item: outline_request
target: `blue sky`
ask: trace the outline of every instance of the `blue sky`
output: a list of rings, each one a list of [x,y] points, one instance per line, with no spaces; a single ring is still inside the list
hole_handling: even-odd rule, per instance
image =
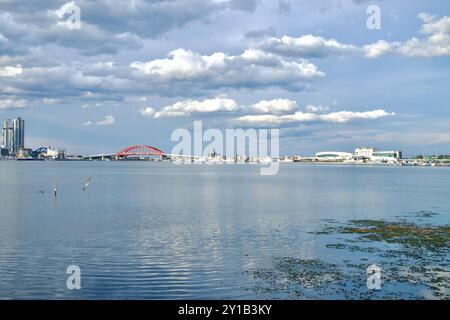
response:
[[[385,149],[399,149],[408,154],[427,153],[450,153],[450,6],[447,1],[375,1],[353,0],[299,1],[230,0],[86,1],[43,1],[1,0],[0,5],[0,119],[22,116],[26,121],[26,144],[30,147],[48,146],[63,147],[70,153],[115,152],[130,145],[148,144],[170,151],[174,144],[169,140],[173,129],[192,128],[194,120],[202,120],[205,127],[281,128],[280,150],[282,154],[311,154],[324,150],[352,151],[356,146],[373,146]],[[371,29],[366,26],[368,5],[378,5],[381,15],[381,29]],[[74,4],[81,9],[81,29],[68,29],[65,23]]]

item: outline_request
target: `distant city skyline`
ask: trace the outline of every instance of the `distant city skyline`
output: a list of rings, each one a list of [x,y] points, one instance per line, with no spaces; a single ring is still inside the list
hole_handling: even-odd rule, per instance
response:
[[[173,145],[169,138],[173,130],[180,128],[192,129],[194,120],[202,120],[206,127],[224,130],[229,127],[280,128],[280,154],[312,154],[326,150],[351,152],[358,146],[373,146],[383,150],[401,150],[406,154],[450,154],[450,95],[449,90],[450,25],[449,6],[445,1],[384,1],[328,0],[317,2],[236,0],[210,1],[206,0],[144,1],[38,1],[31,3],[20,1],[0,3],[0,116],[2,120],[20,117],[27,120],[26,147],[35,148],[46,146],[66,149],[70,153],[115,152],[131,145],[152,145],[169,152]],[[80,29],[69,29],[65,23],[71,13],[65,11],[74,4],[81,9]],[[369,5],[376,5],[380,11],[380,28],[368,29]]]

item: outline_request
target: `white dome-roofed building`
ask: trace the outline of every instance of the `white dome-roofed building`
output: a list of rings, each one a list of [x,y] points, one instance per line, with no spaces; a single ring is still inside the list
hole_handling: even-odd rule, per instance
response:
[[[315,156],[318,161],[338,161],[349,160],[353,158],[353,154],[351,153],[345,152],[326,151],[324,152],[315,153],[317,154]]]

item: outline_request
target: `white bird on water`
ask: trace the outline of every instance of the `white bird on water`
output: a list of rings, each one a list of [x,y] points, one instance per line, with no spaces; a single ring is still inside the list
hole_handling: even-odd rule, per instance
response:
[[[82,189],[84,192],[90,184],[91,177],[88,177],[85,184]]]

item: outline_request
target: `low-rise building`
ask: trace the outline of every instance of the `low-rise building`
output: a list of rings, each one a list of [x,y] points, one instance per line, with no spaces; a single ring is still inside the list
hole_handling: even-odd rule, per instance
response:
[[[357,159],[370,159],[373,153],[377,149],[370,147],[360,147],[356,149],[355,148],[354,157]]]
[[[17,158],[19,159],[28,158],[32,156],[32,154],[33,150],[28,148],[23,148],[19,149],[16,155]]]
[[[394,162],[400,160],[402,157],[402,151],[381,151],[375,148],[369,147],[362,147],[355,149],[354,159],[359,160],[368,160],[374,162]]]
[[[319,161],[337,161],[348,160],[353,158],[353,154],[351,153],[345,152],[325,151],[327,152],[322,152],[316,153],[315,158]]]
[[[402,152],[400,151],[380,151],[376,150],[378,151],[373,152],[370,158],[371,161],[376,162],[396,162],[401,159],[402,159]]]
[[[1,157],[5,157],[9,156],[9,149],[3,146],[0,149],[0,155]]]

